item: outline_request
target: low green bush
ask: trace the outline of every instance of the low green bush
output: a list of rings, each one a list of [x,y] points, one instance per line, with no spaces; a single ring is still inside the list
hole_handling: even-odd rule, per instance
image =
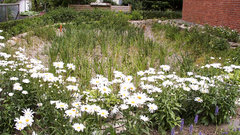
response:
[[[131,14],[131,20],[142,20],[143,19],[143,15],[142,15],[141,11],[134,10]]]
[[[224,38],[231,42],[240,42],[240,37],[239,33],[235,30],[233,30],[227,27],[213,27],[206,25],[205,24],[204,31],[205,31],[210,34],[221,38]]]
[[[45,15],[44,14],[44,19],[51,20],[55,23],[64,22],[70,22],[75,19],[77,18],[78,14],[78,12],[73,9],[69,8],[64,8],[60,7],[62,8],[58,8],[49,12]]]
[[[11,37],[19,34],[22,33],[29,31],[31,31],[33,28],[40,27],[44,26],[50,23],[51,21],[44,19],[44,17],[42,16],[39,17],[29,18],[27,18],[23,20],[19,20],[11,21],[0,23],[0,29],[4,31],[3,33],[3,37],[4,35],[6,39],[7,39]]]
[[[230,51],[228,54],[234,63],[239,64],[240,64],[240,54],[239,56],[240,52],[240,47],[239,47],[235,49]]]
[[[179,11],[142,11],[143,18],[146,19],[158,19],[162,18],[173,19],[178,19],[182,17],[182,13]]]

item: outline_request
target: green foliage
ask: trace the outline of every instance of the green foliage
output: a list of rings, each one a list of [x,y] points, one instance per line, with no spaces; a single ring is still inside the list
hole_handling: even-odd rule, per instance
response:
[[[3,4],[4,3],[15,3],[19,0],[4,0]]]
[[[141,11],[134,10],[131,14],[131,20],[142,20],[143,18],[142,13],[141,15]]]
[[[143,18],[146,19],[158,19],[162,18],[169,19],[177,19],[182,17],[182,13],[179,11],[142,11]]]
[[[142,31],[136,28],[128,26],[125,26],[125,29],[122,28],[122,24],[115,23],[115,26],[111,26],[103,21],[105,23],[99,23],[102,25],[91,24],[87,24],[83,23],[78,25],[66,25],[62,26],[66,29],[66,33],[60,38],[57,37],[53,39],[53,46],[49,49],[50,59],[50,64],[55,61],[60,60],[67,62],[71,62],[81,67],[80,69],[76,69],[78,72],[78,76],[83,79],[83,84],[81,84],[83,88],[87,87],[91,78],[91,73],[107,75],[111,77],[113,69],[124,71],[130,74],[135,74],[140,69],[145,69],[148,65],[155,67],[157,63],[163,63],[165,54],[164,55],[164,50],[161,46],[154,42],[150,41],[145,41]],[[94,69],[90,72],[88,71],[89,67]],[[147,61],[151,57],[151,61]],[[109,20],[108,23],[112,23]],[[102,22],[101,20],[98,22]]]
[[[211,123],[217,124],[221,124],[230,122],[230,116],[232,116],[236,114],[235,109],[235,104],[236,98],[239,93],[238,92],[238,88],[236,87],[230,86],[220,82],[218,82],[219,87],[209,89],[210,93],[201,96],[202,98],[205,102],[201,103],[193,102],[192,98],[199,96],[198,93],[191,93],[191,92],[186,95],[187,96],[189,100],[186,100],[182,102],[183,108],[186,110],[182,112],[182,116],[181,117],[189,120],[191,119],[193,120],[196,114],[200,115],[199,116],[199,123],[206,125],[208,125]],[[219,111],[217,115],[215,114],[215,110],[217,106],[219,107]],[[190,123],[191,125],[192,121],[188,121],[189,125]]]
[[[26,84],[23,85],[23,88],[29,92],[27,93],[29,94],[25,95],[20,92],[14,94],[14,97],[11,97],[6,94],[13,92],[13,87],[14,81],[9,81],[8,75],[9,76],[18,75],[20,76],[14,76],[20,78],[21,80],[25,78],[22,78],[18,73],[10,72],[12,73],[7,73],[3,76],[1,76],[1,80],[0,83],[1,83],[0,87],[6,91],[6,93],[1,93],[0,91],[0,104],[1,102],[0,111],[0,121],[1,119],[0,128],[1,128],[0,131],[2,133],[8,133],[12,134],[15,133],[14,128],[15,123],[14,121],[15,117],[19,116],[19,114],[22,110],[24,108],[36,108],[32,105],[37,104],[36,95],[37,97],[36,92],[39,89],[36,89],[36,86],[30,86]]]
[[[0,23],[0,29],[4,30],[3,36],[4,35],[7,40],[8,38],[16,35],[22,33],[29,31],[36,27],[41,27],[43,26],[51,23],[50,20],[46,20],[42,18],[44,17],[37,17],[33,18],[28,18],[21,20],[10,21],[6,22]]]
[[[39,15],[39,12],[31,11],[24,11],[26,12],[21,12],[20,15],[23,16],[34,16]]]
[[[69,22],[77,18],[78,14],[77,13],[74,9],[66,8],[58,8],[55,10],[53,10],[45,15],[45,17],[44,15],[45,19],[49,20],[53,20],[54,23],[63,22]]]
[[[58,7],[67,7],[69,3],[70,4],[74,2],[74,0],[32,0],[32,6],[33,10],[40,11],[45,10],[45,8],[50,9],[54,9]],[[85,0],[83,1],[87,1],[89,0]]]
[[[169,9],[170,5],[168,1],[166,0],[154,1],[156,0],[143,0],[143,10],[153,10],[157,11],[155,10],[160,11],[165,11],[168,7]]]
[[[173,91],[169,89],[163,89],[163,92],[158,94],[154,95],[156,98],[155,97],[155,102],[159,108],[156,112],[156,113],[151,116],[154,128],[158,130],[160,133],[162,130],[165,131],[171,129],[174,127],[179,125],[181,118],[179,114],[182,110],[181,111],[182,106],[180,100],[182,95],[178,95],[180,94],[176,92],[178,91]]]
[[[230,51],[231,52],[227,53],[229,57],[230,55],[230,57],[234,63],[239,64],[240,64],[240,54],[239,56],[240,52],[240,47],[239,47],[235,49]]]
[[[0,23],[0,29],[3,30],[4,30],[3,36],[7,39],[10,37],[29,31],[37,27],[39,27],[39,28],[46,25],[55,23],[60,22],[67,22],[71,21],[77,17],[78,13],[75,11],[71,9],[67,8],[59,8],[57,9],[52,11],[47,14],[43,15],[43,16],[31,18],[27,18],[22,20],[17,20]]]
[[[157,24],[153,27],[156,29],[162,30],[165,31],[165,36],[169,39],[175,41],[177,41],[177,44],[179,44],[178,48],[183,48],[194,53],[192,54],[198,56],[204,53],[213,52],[217,53],[220,51],[228,50],[228,49],[230,46],[226,39],[217,37],[212,35],[209,33],[200,31],[197,27],[194,27],[189,30],[182,30],[176,26],[173,26],[169,24],[165,25]]]
[[[132,10],[142,10],[143,9],[142,2],[143,1],[137,0],[123,0],[123,3],[121,4],[125,5],[129,5],[129,3],[132,7]]]
[[[231,42],[240,42],[240,37],[239,33],[235,30],[231,30],[230,28],[226,27],[213,27],[206,25],[205,24],[204,31],[205,31],[210,34],[218,37],[226,39]]]
[[[33,30],[33,34],[43,39],[48,41],[52,41],[56,36],[56,29],[52,27],[46,26],[47,27],[38,28],[34,28]]]
[[[130,18],[130,16],[121,12],[115,13],[117,12],[107,11],[98,10],[95,10],[91,11],[87,11],[79,12],[79,15],[77,19],[73,21],[78,25],[83,24],[95,24],[90,26],[92,27],[96,27],[101,29],[102,28],[112,28],[120,30],[125,30],[127,29],[129,25],[128,21]]]
[[[184,1],[180,0],[156,0],[158,1],[154,0],[123,0],[123,5],[126,5],[131,4],[133,9],[134,10],[138,10],[155,11],[165,11],[170,9],[171,10],[178,11],[182,10],[182,2]]]

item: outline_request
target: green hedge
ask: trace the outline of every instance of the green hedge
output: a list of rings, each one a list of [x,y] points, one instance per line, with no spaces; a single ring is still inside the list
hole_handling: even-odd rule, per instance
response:
[[[160,18],[175,19],[182,18],[182,13],[179,11],[142,11],[143,18],[146,19],[156,19]]]

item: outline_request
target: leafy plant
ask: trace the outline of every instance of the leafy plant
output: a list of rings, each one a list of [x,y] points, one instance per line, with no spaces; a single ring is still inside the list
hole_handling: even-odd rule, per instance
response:
[[[140,11],[134,10],[131,14],[131,20],[142,20],[143,18],[143,17]]]

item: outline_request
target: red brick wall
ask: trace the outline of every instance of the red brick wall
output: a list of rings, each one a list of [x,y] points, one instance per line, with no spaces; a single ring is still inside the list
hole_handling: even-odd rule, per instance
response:
[[[227,26],[240,32],[240,0],[183,0],[183,20],[191,22],[193,22],[201,24],[206,24],[220,26]]]

